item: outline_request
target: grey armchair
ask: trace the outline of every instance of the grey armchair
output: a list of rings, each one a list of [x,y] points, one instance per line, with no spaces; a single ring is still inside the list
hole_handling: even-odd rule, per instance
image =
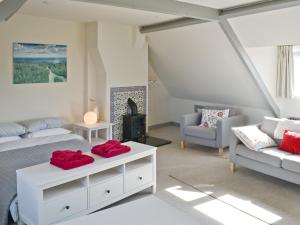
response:
[[[199,108],[198,112],[190,114],[184,115],[182,117],[180,125],[181,139],[181,148],[185,148],[186,143],[188,142],[197,144],[211,147],[219,149],[219,154],[223,154],[224,148],[229,146],[230,136],[232,126],[233,127],[240,126],[244,126],[244,118],[242,115],[238,115],[234,109],[230,109],[229,117],[228,118],[217,121],[217,125],[216,128],[205,128],[199,126],[201,122],[202,114],[202,110]],[[212,108],[217,108],[215,107],[209,107]],[[222,109],[221,107],[217,109]]]

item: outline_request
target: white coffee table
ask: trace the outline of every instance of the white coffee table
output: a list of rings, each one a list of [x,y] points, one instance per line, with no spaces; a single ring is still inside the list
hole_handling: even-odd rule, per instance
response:
[[[160,200],[152,195],[147,197],[127,203],[98,212],[71,220],[64,222],[56,224],[59,225],[81,225],[86,224],[109,225],[201,225],[201,221],[199,221],[187,214]]]

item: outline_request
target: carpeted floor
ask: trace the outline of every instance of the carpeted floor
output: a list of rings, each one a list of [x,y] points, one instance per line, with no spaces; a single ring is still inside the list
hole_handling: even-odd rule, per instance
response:
[[[157,155],[157,184],[158,182],[156,197],[157,197],[189,215],[198,219],[200,225],[265,225],[269,224],[284,225],[300,225],[300,186],[296,185],[243,168],[239,168],[237,172],[233,174],[229,171],[229,161],[227,157],[228,152],[226,151],[223,157],[218,156],[218,150],[196,145],[190,145],[184,150],[180,149],[179,127],[170,126],[151,130],[150,135],[155,137],[164,138],[172,141],[172,143],[158,148]],[[151,194],[145,190],[145,192],[134,195],[115,204],[122,204]]]
[[[223,157],[218,156],[218,150],[196,145],[190,145],[184,150],[180,149],[179,127],[169,127],[161,128],[151,131],[151,135],[169,139],[172,140],[172,144],[160,147],[158,150],[158,191],[157,196],[166,201],[187,212],[203,221],[201,224],[270,224],[295,225],[300,224],[300,186],[290,183],[243,168],[239,168],[235,174],[229,171],[228,149]],[[169,179],[165,178],[168,173]],[[170,199],[170,192],[173,196]],[[178,199],[173,199],[175,195]],[[174,187],[170,184],[176,184]]]

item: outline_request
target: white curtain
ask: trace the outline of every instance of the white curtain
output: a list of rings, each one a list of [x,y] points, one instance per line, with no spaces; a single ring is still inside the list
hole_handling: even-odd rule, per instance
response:
[[[277,97],[286,98],[290,99],[294,97],[294,65],[293,46],[288,45],[290,46],[278,46],[278,52],[277,73],[277,88],[276,93],[277,91]]]

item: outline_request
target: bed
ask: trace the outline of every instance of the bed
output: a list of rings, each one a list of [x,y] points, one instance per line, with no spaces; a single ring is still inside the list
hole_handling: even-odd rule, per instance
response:
[[[17,205],[17,193],[16,174],[16,170],[19,169],[31,166],[49,161],[53,150],[70,149],[75,150],[90,151],[90,145],[80,136],[75,134],[65,134],[61,135],[58,135],[46,137],[32,138],[27,138],[15,141],[12,141],[0,144],[0,178],[1,182],[0,189],[0,225],[7,225],[10,213],[14,221],[17,222],[18,218]]]

